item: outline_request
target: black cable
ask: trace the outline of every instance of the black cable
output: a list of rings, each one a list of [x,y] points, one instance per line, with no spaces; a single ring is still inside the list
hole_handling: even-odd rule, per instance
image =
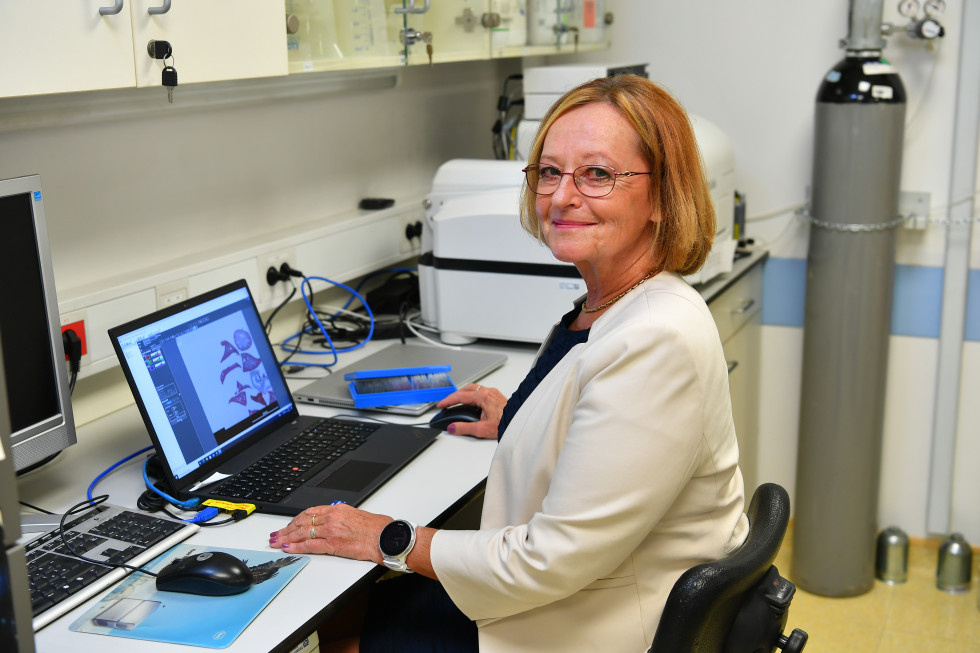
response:
[[[55,514],[54,512],[38,507],[26,502],[21,500],[19,503],[24,506],[41,513],[51,515]]]
[[[292,290],[286,299],[277,306],[271,313],[264,326],[265,331],[268,335],[271,330],[271,325],[274,318],[288,303],[293,298],[297,291],[296,285],[293,285]]]
[[[84,561],[106,567],[123,568],[143,573],[156,578],[157,574],[142,568],[122,563],[112,563],[89,558],[77,552],[71,544],[66,535],[65,528],[65,521],[68,516],[79,513],[84,509],[91,510],[108,500],[109,495],[99,495],[90,500],[87,499],[76,504],[70,508],[62,515],[59,523],[60,537],[63,544],[70,553],[75,557]]]
[[[69,388],[70,392],[73,392],[80,367],[82,352],[82,345],[81,340],[76,332],[72,329],[66,329],[62,334],[63,347],[65,354],[68,358],[70,373]]]

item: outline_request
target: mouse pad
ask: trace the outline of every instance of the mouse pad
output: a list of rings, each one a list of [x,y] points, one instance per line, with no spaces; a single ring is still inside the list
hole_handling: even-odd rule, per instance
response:
[[[309,561],[308,557],[282,554],[276,551],[259,551],[195,545],[183,543],[144,566],[150,571],[157,572],[176,558],[211,551],[225,551],[244,561],[252,571],[255,584],[246,591],[236,595],[216,597],[157,591],[154,577],[138,573],[130,575],[69,626],[71,631],[213,648],[224,648],[230,645],[283,588]]]

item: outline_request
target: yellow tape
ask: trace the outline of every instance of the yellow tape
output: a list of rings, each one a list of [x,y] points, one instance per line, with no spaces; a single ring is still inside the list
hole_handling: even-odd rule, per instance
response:
[[[215,507],[228,512],[232,512],[236,510],[245,510],[247,514],[251,514],[256,509],[255,505],[246,503],[235,503],[212,499],[208,499],[203,502],[203,505]]]

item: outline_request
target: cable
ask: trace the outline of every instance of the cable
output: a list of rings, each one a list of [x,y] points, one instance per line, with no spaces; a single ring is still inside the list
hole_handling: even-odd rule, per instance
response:
[[[297,291],[295,284],[292,284],[292,289],[290,293],[272,312],[268,318],[264,326],[265,332],[268,334],[271,330],[271,325],[274,318],[292,299],[295,295]]]
[[[19,503],[24,506],[34,510],[41,513],[50,515],[55,514],[51,511],[38,507],[26,502],[21,500]]]
[[[195,498],[185,501],[179,500],[167,494],[151,483],[147,473],[147,467],[150,457],[147,457],[144,461],[142,468],[142,475],[147,488],[167,501],[177,507],[185,509],[190,509],[194,508],[200,504],[200,498]]]
[[[74,389],[80,367],[82,352],[82,345],[81,340],[76,332],[72,329],[66,329],[62,334],[63,347],[65,354],[68,358],[70,371],[69,388],[71,394]]]
[[[91,502],[93,498],[92,492],[96,485],[106,476],[115,469],[126,462],[145,452],[153,449],[153,446],[148,446],[120,460],[112,465],[94,478],[94,479],[88,487],[86,495]]]
[[[306,326],[295,334],[284,340],[280,346],[283,351],[290,352],[290,356],[279,364],[283,365],[294,353],[299,353],[311,355],[332,355],[334,360],[330,363],[315,363],[295,362],[291,365],[327,367],[336,365],[339,360],[338,354],[353,351],[362,347],[369,342],[374,332],[374,315],[364,298],[354,288],[327,278],[318,276],[311,276],[303,279],[301,286],[303,300],[307,307],[308,317],[315,323],[315,328],[326,340],[330,351],[321,351],[303,350],[299,348],[299,343],[302,337],[307,331]],[[364,340],[350,347],[338,349],[335,345],[330,335],[313,306],[311,298],[313,294],[311,281],[322,281],[343,289],[352,294],[351,302],[355,298],[359,300],[367,312],[370,323],[368,332]],[[295,338],[298,344],[291,348],[286,347]],[[307,287],[311,290],[308,296]]]
[[[417,337],[433,345],[453,350],[460,351],[463,347],[448,344],[435,340],[424,335],[420,332],[419,328],[433,329],[425,325],[415,325],[413,322],[413,318],[407,317],[405,321],[406,327]]]
[[[76,504],[67,510],[61,517],[59,524],[60,535],[62,543],[73,556],[84,561],[102,566],[111,567],[123,568],[143,573],[156,578],[157,574],[142,568],[122,563],[112,563],[89,558],[77,552],[67,538],[65,528],[65,521],[68,516],[81,512],[80,508],[92,509],[108,500],[108,495],[99,495],[97,497],[85,500]]]

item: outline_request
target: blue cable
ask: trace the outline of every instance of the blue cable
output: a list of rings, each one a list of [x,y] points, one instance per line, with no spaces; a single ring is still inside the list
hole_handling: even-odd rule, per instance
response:
[[[145,452],[153,449],[153,446],[148,446],[120,460],[95,477],[89,486],[87,492],[87,497],[89,501],[93,501],[93,490],[98,483],[106,476],[115,469],[126,462]]]
[[[142,475],[147,488],[151,491],[157,494],[175,506],[184,509],[194,509],[199,505],[201,500],[197,497],[186,501],[182,501],[170,496],[152,484],[147,473],[148,458],[144,462],[142,469]]]
[[[311,355],[333,355],[333,362],[324,364],[291,362],[290,364],[305,366],[330,367],[338,363],[338,354],[353,351],[366,345],[372,339],[375,328],[375,323],[373,313],[364,298],[354,289],[342,283],[318,276],[304,277],[301,284],[302,296],[309,313],[330,347],[330,351],[317,351],[286,348],[286,344],[299,337],[303,334],[311,332],[304,329],[285,339],[280,346],[283,351]],[[306,282],[313,280],[324,281],[347,291],[352,294],[351,302],[356,296],[361,302],[368,314],[370,326],[368,334],[362,342],[347,348],[337,349],[314,309],[306,292]]]

